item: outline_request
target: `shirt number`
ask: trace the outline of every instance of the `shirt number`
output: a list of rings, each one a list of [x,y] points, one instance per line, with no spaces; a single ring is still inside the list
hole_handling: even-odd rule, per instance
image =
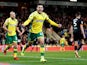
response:
[[[76,24],[77,20],[72,21],[75,23],[73,23],[74,25],[75,28],[77,26],[77,22]]]
[[[73,20],[74,28],[75,29],[77,29],[77,19],[75,19]]]

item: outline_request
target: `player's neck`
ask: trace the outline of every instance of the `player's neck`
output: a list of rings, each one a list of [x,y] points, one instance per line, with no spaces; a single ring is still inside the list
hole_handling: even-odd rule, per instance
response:
[[[76,19],[80,19],[80,17],[76,17]]]
[[[11,17],[12,21],[13,20],[16,19]]]
[[[36,11],[40,14],[43,12]]]

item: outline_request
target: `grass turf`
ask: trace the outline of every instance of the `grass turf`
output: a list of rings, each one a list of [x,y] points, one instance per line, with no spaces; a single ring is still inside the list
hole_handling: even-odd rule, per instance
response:
[[[8,52],[6,56],[4,55],[2,55],[4,54],[0,52],[0,63],[3,63],[1,64],[0,65],[4,65],[2,64],[5,63],[12,65],[87,65],[87,51],[80,51],[79,53],[81,57],[82,58],[75,58],[74,53],[73,51],[69,51],[65,52],[46,52],[45,58],[46,56],[47,62],[45,63],[41,63],[40,60],[40,53],[38,52],[25,52],[25,56],[21,56],[19,52],[18,55],[20,59],[20,60],[17,61],[13,60],[12,53],[10,52]]]

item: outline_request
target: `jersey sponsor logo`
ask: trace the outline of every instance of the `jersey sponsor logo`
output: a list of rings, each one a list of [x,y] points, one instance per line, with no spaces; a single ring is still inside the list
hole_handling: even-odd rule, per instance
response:
[[[11,26],[17,26],[17,24],[8,24]]]
[[[43,22],[43,20],[36,20],[36,22]]]

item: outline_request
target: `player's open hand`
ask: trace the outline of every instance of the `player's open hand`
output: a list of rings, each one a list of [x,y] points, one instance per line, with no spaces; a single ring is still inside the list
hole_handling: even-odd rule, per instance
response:
[[[62,24],[58,24],[58,28],[61,28],[62,26]]]
[[[22,33],[20,31],[19,36],[20,36],[24,33]]]

